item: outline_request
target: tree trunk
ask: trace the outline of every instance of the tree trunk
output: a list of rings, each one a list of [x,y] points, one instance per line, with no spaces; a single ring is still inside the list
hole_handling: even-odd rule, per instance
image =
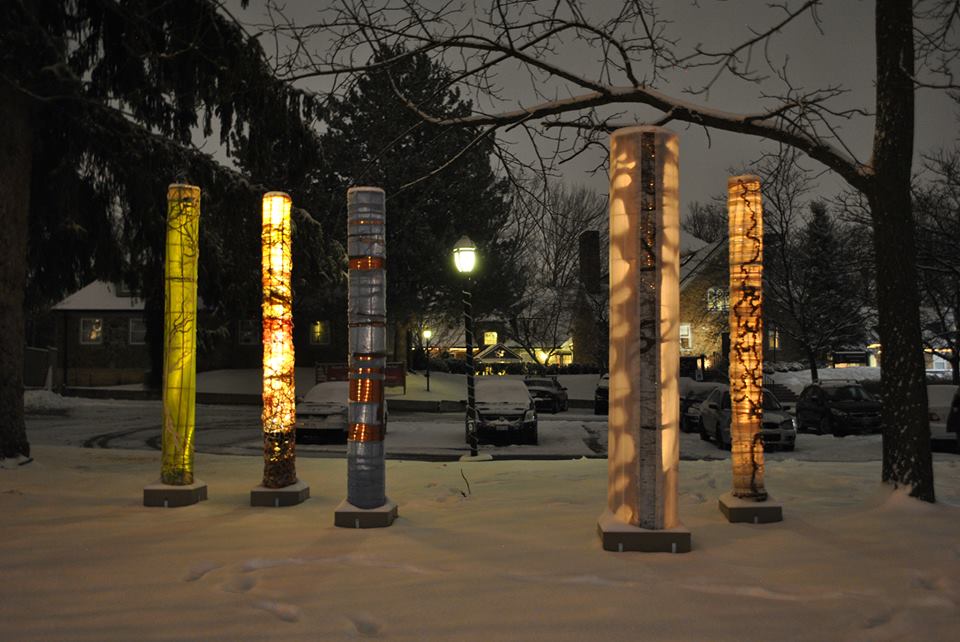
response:
[[[876,0],[877,81],[876,88],[876,118],[873,161],[874,174],[867,194],[873,222],[880,341],[882,346],[883,440],[882,480],[886,482],[911,488],[911,495],[930,502],[935,501],[917,282],[915,228],[912,215],[910,185],[913,150],[914,116],[914,89],[912,76],[914,68],[912,0]]]
[[[805,350],[807,355],[811,376],[811,382],[816,383],[819,381],[818,374],[818,370],[816,362],[816,357],[814,352],[812,348],[808,346],[805,346]]]
[[[26,278],[26,254],[32,156],[32,138],[29,103],[24,94],[0,80],[0,121],[4,126],[0,142],[0,227],[3,231],[4,248],[0,255],[0,365],[0,459],[30,455],[30,448],[25,431],[23,398],[24,342],[25,333],[23,307]]]

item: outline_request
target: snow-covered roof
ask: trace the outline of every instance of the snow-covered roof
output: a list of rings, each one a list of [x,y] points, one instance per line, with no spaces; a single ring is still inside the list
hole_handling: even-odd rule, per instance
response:
[[[685,255],[682,250],[683,244],[681,240],[680,277],[680,284],[681,290],[707,265],[712,261],[725,246],[726,240],[721,239],[713,243],[705,243],[694,237],[689,237],[704,244],[697,249]]]
[[[680,236],[680,255],[683,257],[689,254],[694,253],[711,244],[681,229]]]
[[[117,292],[115,284],[97,280],[89,284],[83,288],[67,297],[53,307],[54,310],[75,311],[144,311],[144,300],[130,296],[120,296]]]

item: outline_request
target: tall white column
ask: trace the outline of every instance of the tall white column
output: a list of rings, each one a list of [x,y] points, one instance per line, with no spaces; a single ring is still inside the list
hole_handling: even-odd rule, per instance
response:
[[[658,127],[629,127],[613,132],[610,145],[610,289],[608,489],[608,507],[598,525],[605,549],[685,552],[690,550],[690,536],[679,521],[677,506],[679,454],[679,239],[678,140],[674,133]]]

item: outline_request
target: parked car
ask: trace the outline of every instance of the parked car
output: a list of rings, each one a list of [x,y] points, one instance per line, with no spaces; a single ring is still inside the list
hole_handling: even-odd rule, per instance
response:
[[[521,380],[498,377],[479,377],[475,385],[475,396],[477,416],[477,431],[479,441],[488,443],[500,437],[505,437],[518,443],[536,445],[538,441],[538,423],[535,403],[529,391]],[[466,433],[465,439],[469,444],[470,436]]]
[[[701,414],[700,405],[709,395],[714,388],[708,387],[695,389],[689,390],[686,395],[680,398],[680,428],[682,432],[699,432]]]
[[[349,381],[329,381],[316,384],[296,406],[295,441],[299,444],[347,443],[349,423],[348,415]],[[386,400],[384,400],[384,433],[386,430],[388,416]]]
[[[960,453],[960,387],[950,384],[933,384],[927,386],[928,396],[931,438],[935,440],[942,440],[957,439],[957,453]]]
[[[555,377],[525,377],[524,382],[538,408],[548,409],[553,413],[568,410],[569,404],[567,388],[560,385]]]
[[[731,447],[730,425],[731,421],[731,404],[729,386],[722,385],[713,390],[701,404],[701,420],[700,437],[705,440],[713,439],[719,448],[727,449]],[[763,388],[761,435],[765,449],[777,448],[789,451],[794,450],[797,432],[793,418],[786,413],[773,393]]]
[[[801,430],[808,430],[822,434],[832,434],[836,436],[858,433],[880,432],[882,428],[881,411],[881,403],[855,381],[845,380],[841,381],[828,381],[810,384],[803,389],[796,405],[796,414],[798,426]]]
[[[599,380],[595,392],[594,414],[601,415],[608,414],[609,390],[609,374],[603,374]]]

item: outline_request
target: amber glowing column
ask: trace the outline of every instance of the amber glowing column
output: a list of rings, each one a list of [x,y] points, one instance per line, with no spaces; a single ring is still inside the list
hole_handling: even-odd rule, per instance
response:
[[[610,143],[610,280],[608,492],[608,509],[600,518],[598,526],[605,550],[684,552],[690,551],[690,533],[680,523],[677,510],[679,453],[679,269],[678,138],[673,132],[657,127],[629,127],[613,132]]]
[[[358,528],[390,526],[397,515],[397,505],[386,498],[384,446],[386,412],[384,396],[384,377],[386,362],[386,255],[385,194],[382,189],[373,187],[353,187],[347,192],[347,236],[349,267],[348,275],[349,377],[347,464],[347,498],[335,509],[335,526]]]
[[[267,192],[262,198],[262,342],[263,346],[262,419],[264,446],[264,468],[262,484],[251,491],[251,504],[257,506],[284,506],[300,503],[309,497],[309,488],[297,479],[295,455],[295,365],[293,335],[291,274],[292,267],[291,198],[284,192]]]
[[[197,281],[200,205],[200,187],[183,184],[173,184],[168,187],[165,268],[163,396],[161,481],[144,488],[144,505],[169,507],[193,504],[207,498],[207,486],[193,477],[195,421]]]
[[[731,407],[731,456],[733,471],[733,491],[720,498],[720,508],[730,521],[768,522],[783,519],[780,506],[767,502],[767,493],[764,487],[764,453],[761,435],[763,395],[762,288],[763,256],[763,220],[760,179],[752,174],[728,179],[729,253],[730,280],[729,285],[729,317],[730,339],[729,372]]]

